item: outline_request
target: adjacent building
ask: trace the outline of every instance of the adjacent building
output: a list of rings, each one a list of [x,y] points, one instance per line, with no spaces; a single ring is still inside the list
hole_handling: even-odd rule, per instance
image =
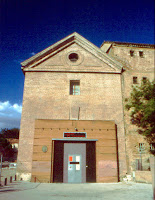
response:
[[[126,103],[126,99],[130,96],[131,88],[133,86],[139,85],[142,80],[150,79],[148,80],[154,80],[155,54],[155,45],[147,44],[128,43],[118,42],[107,42],[107,41],[102,44],[101,49],[109,55],[116,59],[118,61],[122,63],[123,67],[122,79],[123,91],[122,93],[124,104]],[[150,158],[149,152],[150,148],[155,148],[155,143],[150,146],[145,141],[144,137],[137,134],[137,127],[135,126],[133,121],[131,122],[129,113],[125,109],[124,111],[125,116],[124,120],[126,135],[127,158],[128,173],[138,170],[150,170],[149,156]]]

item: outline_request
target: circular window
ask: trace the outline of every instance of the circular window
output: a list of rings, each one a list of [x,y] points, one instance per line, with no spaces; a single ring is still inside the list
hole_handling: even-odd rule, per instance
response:
[[[64,65],[65,63],[71,66],[76,66],[80,65],[83,61],[84,58],[82,53],[81,52],[76,50],[72,50],[72,51],[65,52],[67,53],[65,54],[61,57],[63,63],[64,62],[65,62]]]
[[[79,57],[77,53],[71,53],[71,55],[70,53],[68,57],[71,62],[76,62],[77,61]]]

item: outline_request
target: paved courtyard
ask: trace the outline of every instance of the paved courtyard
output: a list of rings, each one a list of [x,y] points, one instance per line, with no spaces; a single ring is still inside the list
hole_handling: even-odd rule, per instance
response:
[[[152,189],[152,185],[150,184],[138,183],[107,183],[73,184],[57,184],[47,183],[49,184],[43,183],[33,183],[27,182],[21,181],[23,182],[14,182],[7,186],[1,187],[0,190],[0,199],[3,200],[32,200],[30,199],[37,200],[96,200],[100,199],[107,200],[143,200],[152,200],[153,198]]]

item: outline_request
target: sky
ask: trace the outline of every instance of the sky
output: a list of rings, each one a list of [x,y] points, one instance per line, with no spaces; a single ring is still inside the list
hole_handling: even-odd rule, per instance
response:
[[[74,32],[78,33],[100,48],[103,41],[115,41],[141,43],[154,44],[154,0],[88,0],[76,0],[72,1],[66,0],[0,0],[0,130],[3,128],[9,128],[20,127],[20,123],[22,108],[22,103],[24,83],[24,76],[22,72],[20,63],[25,60]]]

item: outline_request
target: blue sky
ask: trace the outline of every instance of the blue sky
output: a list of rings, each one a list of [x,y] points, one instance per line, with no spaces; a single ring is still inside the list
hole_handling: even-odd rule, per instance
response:
[[[76,0],[72,1],[62,0],[1,0],[0,3],[0,128],[6,128],[19,127],[21,114],[23,92],[24,80],[24,76],[21,70],[20,62],[25,60],[63,38],[76,31],[84,37],[99,47],[103,41],[117,41],[154,44],[154,0],[136,0],[132,1],[116,0],[92,0],[88,1]]]

